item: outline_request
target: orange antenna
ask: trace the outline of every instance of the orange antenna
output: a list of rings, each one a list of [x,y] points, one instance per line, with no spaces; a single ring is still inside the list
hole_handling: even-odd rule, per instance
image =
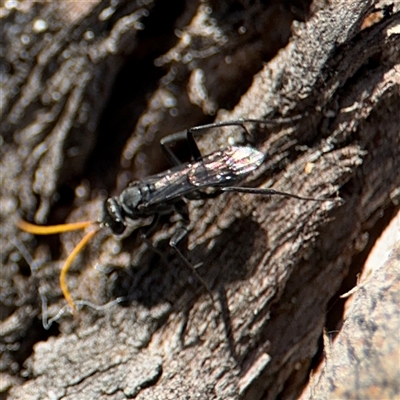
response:
[[[95,221],[87,221],[48,226],[41,226],[29,223],[21,219],[17,222],[17,226],[22,230],[26,232],[38,235],[45,235],[61,233],[80,229],[84,229],[95,224]],[[100,227],[99,225],[97,228],[87,233],[75,247],[68,257],[61,269],[60,276],[60,286],[64,297],[75,315],[76,312],[76,307],[66,282],[66,276],[72,263],[75,258],[82,250],[93,236],[99,231]]]
[[[17,222],[17,226],[22,230],[26,232],[38,235],[47,235],[60,233],[70,231],[81,229],[84,229],[94,224],[94,221],[87,221],[71,223],[57,225],[47,226],[43,226],[32,224],[21,219]]]
[[[74,314],[76,313],[76,307],[74,302],[71,296],[71,294],[68,288],[66,280],[66,276],[72,263],[75,258],[82,250],[93,236],[99,231],[100,227],[87,233],[75,247],[68,257],[61,269],[60,276],[60,286],[64,297],[70,306]]]

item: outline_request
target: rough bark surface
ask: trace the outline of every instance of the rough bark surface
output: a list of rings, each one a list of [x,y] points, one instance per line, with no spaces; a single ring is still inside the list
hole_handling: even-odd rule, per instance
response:
[[[174,2],[139,0],[114,2],[6,2],[2,5],[1,200],[1,399],[127,399],[219,399],[374,398],[375,387],[388,398],[399,396],[399,311],[399,251],[358,291],[343,324],[344,303],[338,297],[353,286],[373,243],[400,208],[400,9],[395,3],[353,0],[314,3],[233,1]],[[167,168],[157,144],[162,136],[202,123],[242,118],[275,119],[294,117],[290,123],[250,126],[254,146],[269,154],[265,163],[246,182],[246,186],[269,187],[313,197],[342,197],[343,202],[300,202],[290,199],[226,193],[215,200],[190,202],[191,229],[187,254],[193,264],[203,263],[198,271],[213,293],[214,302],[168,248],[175,221],[165,218],[151,240],[160,253],[152,251],[134,234],[120,241],[103,229],[76,261],[68,282],[74,298],[86,300],[75,318],[67,310],[58,285],[59,267],[81,236],[80,232],[51,237],[36,237],[19,231],[15,225],[18,215],[40,224],[101,218],[101,200],[122,190],[129,181]],[[244,143],[244,131],[230,127],[211,131],[197,139],[206,154],[231,142]],[[337,341],[332,349],[322,343],[324,330]],[[309,378],[318,369],[318,380]],[[114,302],[123,295],[124,303]]]

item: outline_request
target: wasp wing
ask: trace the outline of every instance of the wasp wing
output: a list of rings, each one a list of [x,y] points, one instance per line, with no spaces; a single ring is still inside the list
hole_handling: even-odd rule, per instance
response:
[[[145,203],[145,207],[149,207],[183,197],[185,195],[197,189],[188,181],[188,174],[192,166],[190,163],[186,163],[168,170],[159,174],[154,175],[147,178],[142,182],[150,188],[151,188],[151,193],[149,196],[149,200]]]
[[[190,169],[188,176],[190,183],[198,188],[202,188],[212,186],[228,186],[232,184],[232,181],[236,181],[241,179],[248,174],[259,167],[264,160],[264,155],[259,151],[250,147],[241,147],[233,146],[221,151],[216,152],[204,158],[203,162],[199,162]]]
[[[226,149],[215,152],[205,157],[200,161],[193,163],[187,163],[164,172],[150,177],[145,180],[145,183],[150,185],[152,189],[150,200],[146,203],[146,207],[158,204],[158,203],[178,199],[194,191],[210,187],[219,187],[228,186],[257,168],[264,160],[264,155],[257,150],[250,147],[241,147],[233,146]]]

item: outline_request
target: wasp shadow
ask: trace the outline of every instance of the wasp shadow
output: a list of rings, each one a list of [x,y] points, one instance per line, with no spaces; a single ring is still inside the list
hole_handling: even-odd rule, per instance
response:
[[[192,272],[183,263],[170,247],[168,237],[158,241],[156,249],[147,249],[141,256],[142,268],[131,268],[128,273],[120,271],[111,283],[112,287],[110,293],[111,297],[124,296],[127,300],[124,305],[128,306],[134,302],[144,305],[147,309],[166,302],[172,304],[171,313],[181,313],[187,319],[198,298],[209,290],[213,296],[213,301],[218,303],[227,338],[231,349],[234,354],[234,345],[231,333],[231,320],[229,311],[226,286],[237,282],[244,281],[254,274],[266,251],[268,244],[268,236],[264,229],[250,217],[246,216],[235,220],[221,231],[216,237],[199,244],[191,251],[187,250],[187,241],[180,243],[180,248],[185,255],[193,265],[203,264],[195,270],[205,282],[207,289],[202,284]],[[182,335],[182,342],[184,342],[185,328],[187,323],[183,322]],[[195,234],[195,229],[191,232]]]

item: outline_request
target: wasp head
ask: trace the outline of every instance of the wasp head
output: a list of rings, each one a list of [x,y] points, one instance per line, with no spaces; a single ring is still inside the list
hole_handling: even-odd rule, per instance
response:
[[[123,209],[119,203],[118,199],[114,197],[109,197],[111,198],[106,199],[103,205],[103,209],[102,222],[105,226],[109,227],[114,235],[121,235],[125,231],[126,227],[124,220],[124,216]]]

